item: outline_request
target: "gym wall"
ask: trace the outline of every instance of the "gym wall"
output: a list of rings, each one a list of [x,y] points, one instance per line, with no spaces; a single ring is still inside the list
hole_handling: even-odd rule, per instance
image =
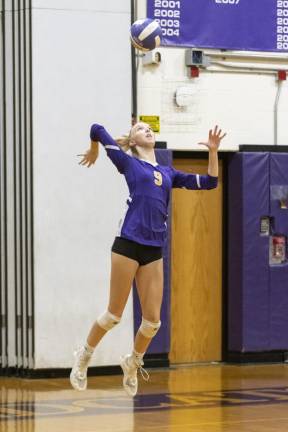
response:
[[[32,0],[25,3],[26,8],[32,8],[31,23],[28,14],[23,14],[24,1],[19,2],[21,11],[12,10],[12,1],[1,2],[1,66],[5,72],[1,89],[1,135],[0,140],[1,162],[1,305],[6,307],[1,310],[1,366],[42,369],[71,367],[73,349],[84,341],[91,324],[107,305],[110,267],[110,250],[128,193],[123,179],[102,151],[96,165],[89,169],[79,166],[77,155],[89,147],[89,129],[92,122],[103,123],[114,136],[129,130],[131,107],[131,65],[128,29],[130,25],[130,0]],[[237,151],[239,144],[274,144],[274,106],[278,85],[275,74],[228,72],[223,70],[201,71],[199,78],[189,78],[184,59],[184,48],[161,48],[162,62],[157,65],[143,66],[139,56],[138,77],[138,115],[160,115],[160,132],[156,140],[167,141],[169,149],[198,149],[197,142],[206,138],[208,129],[216,123],[229,133],[221,149]],[[102,341],[94,355],[92,365],[98,366],[118,364],[120,354],[131,350],[133,338],[133,309],[130,297],[121,324]],[[278,145],[287,144],[288,136],[285,120],[288,112],[287,81],[282,84],[279,102],[278,131]],[[184,109],[175,106],[175,91],[182,86],[188,86],[193,94],[190,106]],[[146,17],[146,0],[138,0],[138,17]],[[273,61],[285,70],[287,59],[286,54]],[[12,51],[13,24],[17,43]],[[248,52],[243,61],[251,64]]]
[[[256,325],[253,320],[255,312],[252,306],[257,298],[255,284],[251,283],[251,273],[243,273],[250,282],[243,288],[240,282],[231,289],[231,282],[226,286],[226,274],[232,279],[239,276],[231,267],[231,262],[238,264],[238,257],[247,253],[239,249],[239,237],[234,243],[235,252],[231,246],[235,238],[226,230],[227,217],[237,233],[240,225],[231,211],[231,202],[239,202],[237,194],[227,196],[227,190],[239,176],[238,170],[233,180],[225,174],[229,154],[222,154],[220,158],[223,163],[223,178],[220,170],[218,191],[190,195],[187,191],[172,191],[173,214],[172,227],[177,225],[187,229],[183,232],[172,230],[172,257],[178,257],[180,244],[182,252],[189,249],[188,253],[176,261],[172,259],[171,270],[171,342],[169,356],[171,363],[178,363],[223,360],[229,351],[255,350],[255,345],[247,344],[245,338],[253,336],[259,341],[259,333],[264,341],[256,350],[286,349],[287,343],[283,329],[287,327],[284,310],[287,303],[283,271],[278,278],[282,277],[281,283],[274,283],[272,305],[277,305],[281,296],[281,309],[275,306],[265,323],[270,319],[275,329],[281,327],[281,344],[270,340],[270,334],[262,323],[265,319],[262,307],[259,313],[259,321]],[[277,70],[287,70],[288,53],[226,51],[203,49],[204,53],[214,62],[208,68],[199,68],[199,77],[191,78],[190,68],[185,65],[185,48],[160,47],[155,50],[161,57],[161,62],[151,62],[151,54],[145,55],[138,53],[137,62],[137,90],[138,116],[159,116],[160,133],[156,135],[158,141],[167,141],[168,150],[186,150],[182,159],[178,151],[174,166],[181,162],[188,172],[198,172],[198,160],[192,157],[202,149],[197,143],[207,139],[209,129],[218,124],[227,134],[220,148],[221,152],[238,151],[240,144],[259,145],[272,145],[276,143],[281,147],[288,144],[287,116],[288,112],[288,80],[278,81]],[[204,231],[195,222],[195,213],[206,222],[212,213],[204,199],[210,202],[214,199],[218,206],[213,206],[213,222],[207,224]],[[189,100],[186,106],[178,106],[175,95],[180,88]],[[137,15],[139,19],[146,16],[146,1],[137,0]],[[204,259],[200,251],[211,252],[211,243],[216,249],[213,254],[219,261]],[[249,313],[246,294],[249,290],[251,297],[252,320],[246,320]],[[167,5],[181,2],[154,1],[155,7],[167,9]],[[265,262],[265,271],[269,272],[269,256],[266,249],[261,249]],[[257,215],[253,235],[259,240],[258,219]],[[184,212],[181,208],[181,199],[190,224],[185,225]],[[202,163],[206,166],[207,149],[204,149]],[[213,242],[210,230],[218,233],[217,240]],[[255,265],[255,279],[263,269]],[[242,214],[243,227],[251,220]],[[232,2],[223,2],[219,7],[232,7]],[[218,279],[209,279],[208,275],[219,275]],[[181,305],[181,295],[184,305],[189,305],[186,311]],[[269,169],[264,168],[263,175],[269,175]],[[194,200],[199,200],[196,213]],[[245,205],[252,211],[252,206],[245,201]],[[262,283],[259,292],[264,298]],[[212,269],[207,270],[209,263],[213,262]],[[206,302],[202,312],[203,296]],[[275,115],[277,103],[277,129]],[[269,187],[266,194],[266,201],[269,196]],[[204,284],[201,279],[201,271],[204,276]],[[201,231],[206,235],[197,237]],[[186,343],[180,338],[183,333]],[[243,310],[239,298],[243,299]],[[188,276],[180,279],[180,274]],[[252,189],[249,181],[247,188]],[[224,315],[228,312],[229,320]],[[231,249],[235,256],[231,257]],[[216,301],[212,296],[216,294]]]
[[[185,48],[162,47],[158,50],[161,55],[161,62],[157,64],[143,65],[142,56],[138,60],[138,115],[160,116],[160,132],[157,136],[158,141],[167,141],[168,147],[172,149],[199,150],[198,142],[206,139],[209,129],[218,123],[228,134],[221,146],[221,150],[237,150],[240,144],[274,144],[274,108],[278,87],[276,69],[287,69],[288,54],[232,51],[222,52],[222,56],[239,54],[237,59],[211,58],[216,62],[222,63],[222,66],[214,64],[206,69],[200,69],[200,74],[198,78],[189,78],[190,68],[185,66]],[[278,144],[288,144],[288,132],[286,122],[288,111],[288,81],[283,81],[279,100],[278,113]],[[187,107],[179,107],[175,102],[176,90],[185,87],[191,92],[191,101]],[[146,1],[138,0],[137,17],[141,18],[146,16]],[[251,59],[251,55],[263,56],[268,58],[260,60]],[[220,50],[203,50],[208,55],[213,52],[220,54]],[[275,72],[268,71],[275,67]]]
[[[89,0],[34,0],[32,6],[33,42],[33,98],[34,206],[35,280],[35,368],[69,368],[73,361],[73,350],[85,341],[90,327],[99,314],[107,307],[110,272],[110,250],[128,194],[124,180],[102,151],[95,165],[89,169],[78,165],[80,158],[75,156],[89,148],[90,142],[89,136],[90,126],[93,122],[104,124],[113,136],[129,130],[131,106],[130,43],[127,34],[130,24],[130,0],[108,0],[104,2]],[[132,347],[133,329],[132,302],[130,298],[124,314],[122,323],[101,342],[93,359],[93,366],[119,364],[119,356]]]

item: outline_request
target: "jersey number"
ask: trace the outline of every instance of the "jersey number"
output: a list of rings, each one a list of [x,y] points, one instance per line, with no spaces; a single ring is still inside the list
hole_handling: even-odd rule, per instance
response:
[[[162,174],[160,172],[154,171],[154,182],[157,186],[161,186],[163,182]]]

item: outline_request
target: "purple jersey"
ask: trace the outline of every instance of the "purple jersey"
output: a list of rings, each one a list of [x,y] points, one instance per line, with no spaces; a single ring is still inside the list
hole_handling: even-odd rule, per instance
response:
[[[155,246],[163,246],[166,238],[168,209],[170,194],[172,188],[183,188],[195,190],[204,189],[211,189],[217,187],[218,178],[207,175],[202,175],[188,174],[177,170],[172,167],[155,164],[142,160],[125,153],[103,127],[97,124],[91,126],[90,136],[91,140],[101,142],[104,147],[109,157],[120,173],[124,175],[128,186],[130,195],[127,201],[127,208],[124,216],[120,223],[118,235],[141,244]]]

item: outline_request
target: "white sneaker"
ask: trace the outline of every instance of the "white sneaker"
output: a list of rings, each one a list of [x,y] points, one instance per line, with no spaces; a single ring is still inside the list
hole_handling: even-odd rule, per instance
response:
[[[139,369],[144,380],[147,381],[149,380],[149,375],[146,370],[142,367],[145,363],[143,361],[139,362],[130,354],[120,357],[120,365],[122,369],[124,374],[123,381],[123,386],[125,390],[129,396],[134,396],[137,394],[138,386],[138,382],[137,373],[138,369]]]
[[[74,352],[75,360],[74,365],[70,374],[70,381],[72,386],[75,390],[82,391],[86,390],[87,386],[87,372],[88,364],[91,358],[92,354],[88,352],[83,346],[81,348]]]

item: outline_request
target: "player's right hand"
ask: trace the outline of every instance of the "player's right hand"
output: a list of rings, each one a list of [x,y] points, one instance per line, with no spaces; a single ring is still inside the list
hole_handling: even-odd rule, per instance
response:
[[[81,161],[79,163],[80,165],[87,166],[88,168],[95,163],[95,162],[98,157],[98,146],[93,146],[93,148],[91,148],[88,150],[83,154],[79,154],[76,156],[81,157],[82,157]]]

